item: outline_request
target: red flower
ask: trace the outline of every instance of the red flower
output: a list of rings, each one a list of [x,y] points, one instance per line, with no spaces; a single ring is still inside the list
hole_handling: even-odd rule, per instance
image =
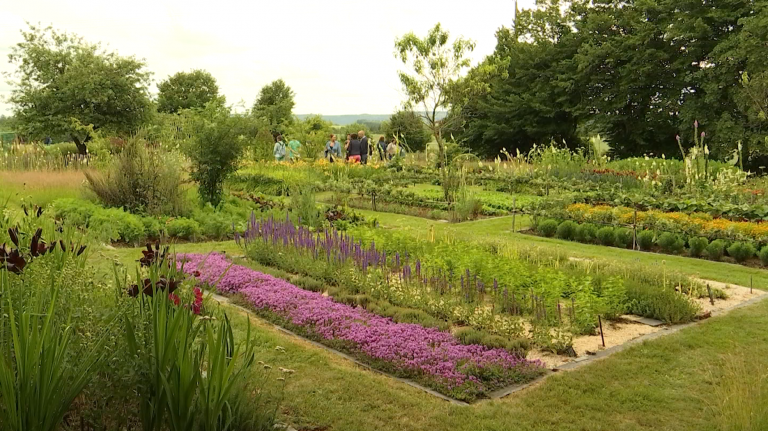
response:
[[[193,274],[194,277],[200,277],[201,275],[202,274],[198,271],[194,271]]]
[[[169,301],[170,299],[177,307],[180,303],[180,298],[176,295],[171,293],[168,297],[169,297]]]

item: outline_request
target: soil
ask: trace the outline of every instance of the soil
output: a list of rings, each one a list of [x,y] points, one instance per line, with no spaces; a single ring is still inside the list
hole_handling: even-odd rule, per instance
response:
[[[605,341],[605,348],[602,345],[601,337],[598,330],[598,335],[577,336],[573,340],[573,347],[578,357],[588,356],[588,352],[597,352],[606,348],[617,346],[644,335],[665,330],[664,326],[653,327],[641,323],[633,322],[626,320],[603,322],[603,326]],[[528,353],[527,358],[532,360],[537,359],[541,360],[547,368],[553,368],[577,359],[548,352],[534,350]]]
[[[699,279],[694,279],[702,283],[707,284],[711,287],[721,289],[729,297],[725,299],[715,299],[714,305],[711,304],[709,298],[701,298],[694,300],[701,306],[702,314],[720,311],[731,308],[739,304],[764,295],[768,292],[755,289],[750,294],[750,288],[742,286],[728,284],[714,281]]]

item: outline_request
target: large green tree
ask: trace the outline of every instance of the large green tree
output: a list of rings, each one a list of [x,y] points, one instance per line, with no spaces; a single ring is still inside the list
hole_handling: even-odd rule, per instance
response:
[[[144,124],[150,115],[152,106],[148,96],[148,86],[150,75],[145,69],[145,63],[133,57],[123,57],[113,52],[104,51],[98,44],[90,44],[77,36],[56,31],[50,27],[44,28],[30,26],[28,30],[21,32],[24,40],[12,48],[9,59],[17,68],[9,81],[13,88],[9,98],[20,133],[34,139],[52,136],[72,139],[77,145],[80,152],[85,154],[93,129],[118,134],[129,134]]]
[[[202,70],[194,70],[190,72],[179,72],[158,84],[158,91],[157,108],[158,112],[169,113],[177,113],[184,109],[199,109],[204,108],[207,103],[214,101],[219,101],[223,104],[225,99],[219,96],[219,89],[216,80],[209,72]]]
[[[254,104],[252,112],[254,116],[261,119],[267,123],[273,133],[284,133],[293,123],[293,109],[295,105],[294,99],[295,95],[291,88],[280,78],[262,88],[257,99]]]
[[[451,110],[452,104],[452,94],[462,87],[458,85],[470,62],[467,55],[475,49],[475,42],[460,37],[450,42],[450,35],[438,22],[423,39],[411,32],[395,40],[396,57],[401,60],[408,70],[397,72],[407,97],[405,108],[417,112],[425,121],[427,126],[435,137],[439,151],[439,166],[445,164],[445,140],[442,132],[448,125],[444,119],[456,117],[441,117],[441,111]]]
[[[420,151],[424,150],[431,139],[431,133],[425,126],[423,118],[412,111],[403,110],[397,112],[390,117],[388,121],[383,124],[383,131],[388,140],[395,136],[401,142],[408,146],[413,151]]]

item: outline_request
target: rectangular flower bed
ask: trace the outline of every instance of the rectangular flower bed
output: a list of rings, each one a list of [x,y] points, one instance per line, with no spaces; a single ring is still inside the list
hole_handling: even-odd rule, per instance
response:
[[[470,401],[484,396],[491,391],[514,384],[528,382],[544,373],[544,366],[538,361],[529,361],[501,349],[493,349],[478,345],[463,345],[450,333],[414,324],[397,323],[361,308],[338,303],[320,293],[306,291],[287,282],[240,265],[231,265],[222,254],[201,255],[188,254],[178,256],[180,262],[184,262],[184,271],[197,277],[201,282],[216,286],[219,292],[230,295],[239,293],[262,316],[310,338],[346,352],[380,370],[411,379],[456,399]]]

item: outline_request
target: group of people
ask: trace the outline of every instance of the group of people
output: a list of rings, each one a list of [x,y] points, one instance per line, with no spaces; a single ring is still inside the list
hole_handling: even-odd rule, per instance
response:
[[[276,141],[272,151],[276,161],[297,160],[300,156],[301,143],[297,140],[293,139],[286,144],[283,140],[282,135],[277,135],[275,139]]]
[[[348,134],[344,147],[345,160],[352,163],[367,164],[369,158],[377,152],[380,160],[390,160],[398,153],[398,146],[394,139],[388,143],[382,135],[374,146],[371,145],[369,138],[365,135],[365,131],[361,130],[357,133]],[[325,152],[325,156],[331,163],[342,157],[341,145],[337,140],[337,136],[331,133],[330,140],[326,143]]]

